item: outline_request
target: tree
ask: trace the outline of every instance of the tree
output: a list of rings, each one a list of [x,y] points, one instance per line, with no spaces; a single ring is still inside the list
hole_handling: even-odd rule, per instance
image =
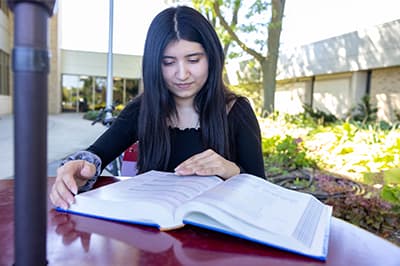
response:
[[[213,7],[213,0],[192,0],[194,7],[204,15],[211,23],[217,32],[221,41],[223,45],[223,49],[225,57],[229,56],[228,52],[231,45],[231,37],[218,22],[217,16]],[[241,0],[230,0],[228,1],[224,1],[225,6],[229,7],[231,10],[231,19],[229,25],[226,20],[225,22],[230,28],[236,28],[238,21],[238,14],[241,4]],[[228,84],[230,84],[228,75],[224,70],[224,81]]]
[[[238,25],[238,17],[239,9],[243,6],[245,1],[239,0],[228,1],[214,0],[192,0],[194,7],[204,14],[215,24],[217,17],[219,25],[225,30],[222,32],[216,28],[225,47],[229,48],[229,43],[234,42],[245,52],[259,62],[262,71],[262,84],[264,95],[263,108],[265,112],[270,113],[274,111],[274,99],[276,83],[276,77],[277,63],[279,56],[280,37],[282,26],[282,22],[285,4],[285,0],[273,0],[269,1],[257,0],[251,5],[245,17],[252,22]],[[252,42],[247,40],[239,33],[249,33],[260,37]],[[268,15],[268,10],[270,15],[269,23],[266,23]],[[249,43],[254,43],[257,47],[252,47]],[[231,17],[230,23],[225,19]],[[230,11],[230,16],[227,12]]]

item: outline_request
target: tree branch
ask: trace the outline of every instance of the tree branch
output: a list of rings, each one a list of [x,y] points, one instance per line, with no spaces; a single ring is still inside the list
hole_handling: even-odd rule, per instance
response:
[[[214,9],[218,18],[219,18],[221,24],[224,28],[231,36],[234,41],[246,52],[251,55],[259,61],[260,63],[265,60],[265,59],[262,54],[261,54],[247,46],[246,44],[242,42],[236,34],[228,24],[224,17],[223,17],[221,13],[220,6],[216,0],[213,4]]]

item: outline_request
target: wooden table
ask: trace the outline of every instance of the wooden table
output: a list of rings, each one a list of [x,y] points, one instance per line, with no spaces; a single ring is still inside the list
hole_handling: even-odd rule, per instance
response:
[[[219,233],[188,226],[181,229],[169,232],[160,232],[156,229],[147,227],[131,225],[74,215],[56,212],[49,202],[48,208],[47,243],[47,259],[50,265],[146,265],[274,265],[284,266],[291,265],[325,265],[400,266],[400,248],[389,242],[366,231],[341,220],[333,218],[330,235],[328,261],[323,262],[232,237]],[[13,180],[0,180],[0,265],[12,265],[14,261],[14,205]],[[117,181],[112,178],[101,178],[101,185]],[[55,178],[49,178],[48,191]]]

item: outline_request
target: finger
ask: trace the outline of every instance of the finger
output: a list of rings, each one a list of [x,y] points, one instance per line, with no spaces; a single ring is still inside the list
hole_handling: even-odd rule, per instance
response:
[[[61,197],[57,190],[56,186],[54,184],[51,192],[49,195],[50,200],[54,206],[59,207],[65,209],[67,209],[69,206],[68,202]]]
[[[195,173],[194,169],[193,169],[190,167],[180,167],[180,168],[175,170],[175,174],[178,175],[185,176],[190,175],[194,175]]]
[[[210,157],[212,157],[218,154],[213,151],[214,150],[209,149],[205,151],[192,156],[191,157],[180,164],[175,168],[175,171],[180,172],[178,171],[185,169],[183,168],[188,168],[184,170],[187,171],[187,169],[192,168],[194,164],[195,165],[205,160],[209,161]]]
[[[76,192],[71,192],[71,191],[65,183],[63,181],[65,180],[62,180],[57,184],[56,191],[59,198],[62,202],[66,202],[68,206],[67,207],[75,202],[75,198],[74,196],[78,193]]]
[[[200,170],[203,174],[201,175],[216,175],[220,174],[220,172],[224,170],[224,165],[226,161],[226,160],[217,154],[213,154],[213,155],[206,157],[201,158],[203,159],[193,160],[192,162],[188,162],[184,165],[177,169],[176,173],[183,175],[194,174],[198,174]],[[205,173],[205,169],[209,169]]]
[[[181,175],[218,175],[219,172],[218,169],[221,168],[219,163],[214,162],[210,163],[203,161],[197,161],[189,164],[180,168],[176,171],[176,174]]]
[[[54,196],[56,206],[62,207],[63,208],[67,208],[72,204],[76,201],[75,200],[74,195],[63,181],[64,180],[60,180],[60,181],[55,183],[55,187],[52,192],[53,198]]]
[[[240,168],[234,163],[224,158],[218,154],[215,153],[207,157],[202,160],[193,161],[187,164],[183,167],[178,170],[178,174],[183,175],[189,175],[187,174],[204,176],[209,175],[214,175],[224,178],[222,179],[227,179],[231,177],[240,173]]]
[[[203,167],[195,170],[195,174],[198,175],[203,176],[216,175],[220,175],[219,173],[221,172],[219,167]]]
[[[73,194],[77,194],[78,188],[76,182],[74,178],[76,175],[76,173],[79,173],[81,169],[80,165],[83,163],[79,162],[68,162],[63,166],[57,169],[57,176],[56,183],[61,181],[64,183],[66,188]]]

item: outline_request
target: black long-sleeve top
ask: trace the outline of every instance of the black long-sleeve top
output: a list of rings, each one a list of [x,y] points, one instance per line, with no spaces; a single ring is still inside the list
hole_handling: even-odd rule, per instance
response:
[[[264,165],[262,154],[260,128],[255,114],[246,98],[238,98],[232,107],[228,115],[229,134],[230,138],[232,156],[231,160],[239,166],[242,172],[252,174],[260,177],[265,178]],[[114,122],[111,127],[98,138],[87,150],[99,156],[102,162],[102,169],[123,152],[131,145],[138,140],[138,118],[140,106],[140,101],[135,101],[127,105]],[[173,172],[176,166],[193,155],[206,150],[202,142],[201,134],[201,130],[194,128],[182,130],[177,128],[170,128],[171,148],[171,154],[166,171]],[[153,169],[156,170],[164,170],[162,169]]]

